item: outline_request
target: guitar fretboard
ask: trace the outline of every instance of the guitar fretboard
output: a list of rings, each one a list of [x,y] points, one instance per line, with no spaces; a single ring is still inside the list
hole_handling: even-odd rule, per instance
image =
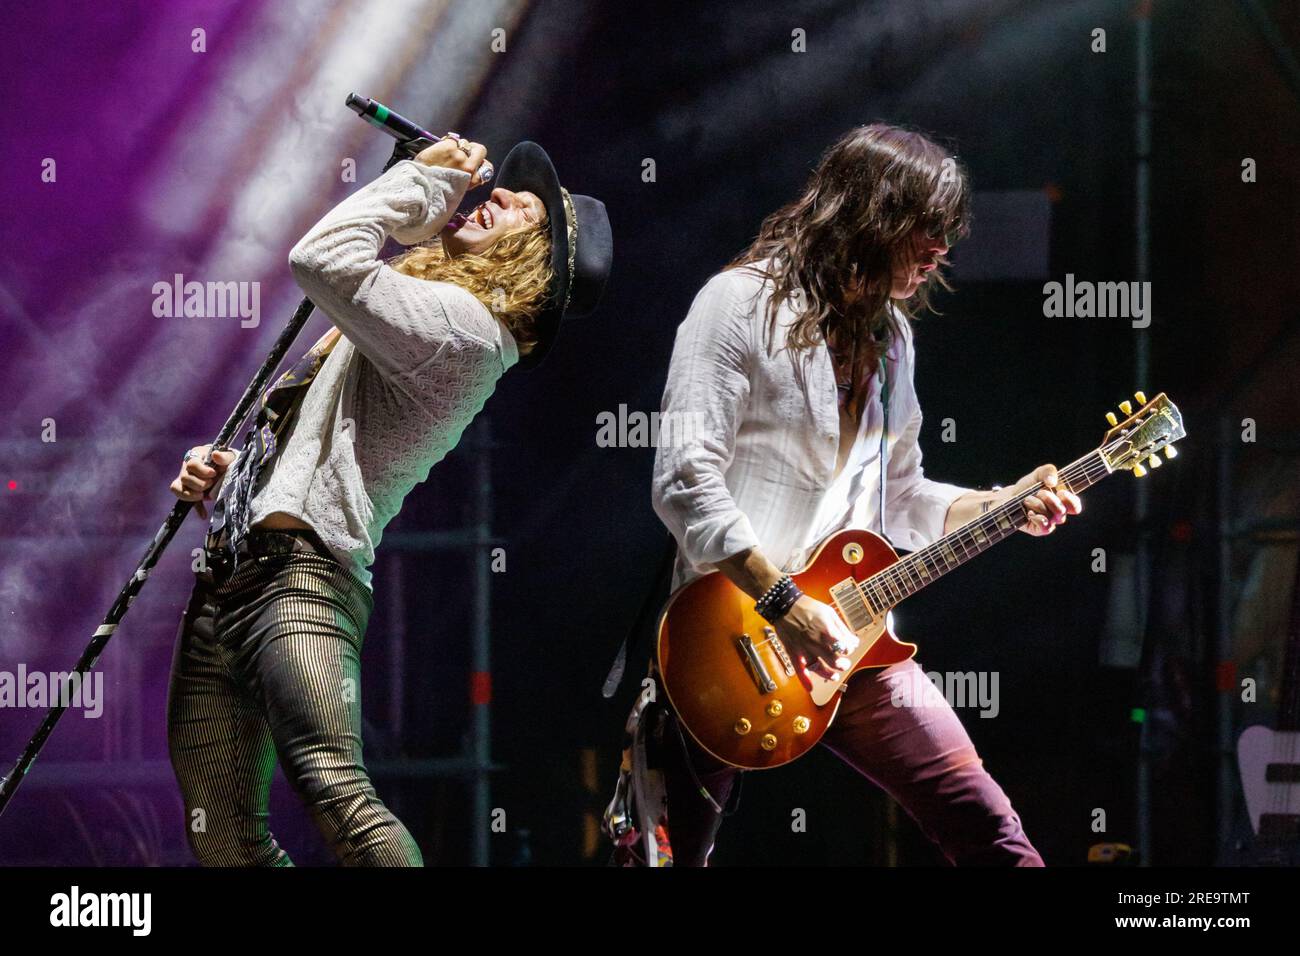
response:
[[[1022,502],[1044,486],[1040,483],[959,528],[930,545],[903,558],[859,584],[859,590],[876,615],[898,604],[930,583],[1011,535],[1029,520]],[[1058,471],[1059,489],[1080,493],[1111,473],[1100,447]]]

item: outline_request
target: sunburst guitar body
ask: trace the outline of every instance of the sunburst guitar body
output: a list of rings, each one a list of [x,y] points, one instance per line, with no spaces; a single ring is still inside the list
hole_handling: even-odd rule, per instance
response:
[[[848,681],[864,670],[882,668],[912,658],[917,646],[900,640],[891,632],[889,611],[910,595],[1010,535],[1029,520],[1024,500],[1042,487],[1039,483],[922,549],[901,558],[882,537],[867,531],[843,530],[822,543],[805,568],[791,574],[802,593],[835,609],[860,641],[848,657],[852,664],[830,680],[805,671],[766,621],[754,611],[754,600],[717,571],[686,584],[671,596],[659,623],[657,667],[670,704],[693,739],[714,757],[741,769],[770,769],[794,761],[817,744],[834,719]],[[1138,412],[1127,401],[1119,404],[1125,421],[1108,412],[1110,429],[1097,449],[1057,471],[1061,488],[1079,493],[1120,468],[1141,476],[1175,454],[1173,443],[1185,436],[1180,413],[1162,392],[1150,401],[1138,391]]]
[[[838,710],[842,691],[851,674],[904,661],[916,654],[916,645],[899,641],[889,630],[887,613],[874,614],[852,598],[847,582],[863,582],[898,561],[898,555],[879,535],[863,531],[842,531],[824,542],[805,569],[792,576],[802,593],[836,608],[834,589],[855,606],[848,613],[857,616],[859,645],[849,657],[855,665],[833,682],[808,673],[809,688],[800,678],[800,669],[767,621],[754,611],[754,601],[719,572],[707,574],[678,591],[670,600],[660,625],[658,652],[660,674],[672,706],[694,738],[709,753],[731,765],[747,769],[773,768],[796,760],[819,742]]]

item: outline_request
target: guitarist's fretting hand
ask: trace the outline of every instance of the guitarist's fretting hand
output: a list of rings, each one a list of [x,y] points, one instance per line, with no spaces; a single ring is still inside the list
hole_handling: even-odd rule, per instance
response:
[[[834,609],[806,595],[799,599],[786,615],[773,626],[793,659],[802,662],[803,668],[825,679],[833,679],[851,665],[851,661],[836,651],[836,644],[850,654],[860,642]],[[739,588],[756,600],[782,577],[782,572],[755,547],[718,563],[716,567]],[[799,673],[801,681],[811,690],[811,685],[801,668]]]
[[[1024,500],[1023,504],[1028,517],[1027,523],[1020,525],[1019,530],[1035,536],[1048,535],[1070,515],[1078,515],[1082,509],[1082,502],[1076,493],[1061,488],[1056,466],[1047,464],[1035,469],[1023,477],[1013,486],[995,491],[974,491],[957,498],[950,506],[945,518],[944,533],[949,533],[979,517],[989,509],[1000,506],[1040,483],[1044,486]]]
[[[1058,489],[1060,482],[1055,465],[1046,464],[1025,475],[1017,484],[1003,491],[1007,501],[1041,482],[1045,486],[1023,501],[1030,520],[1028,524],[1021,526],[1020,530],[1032,535],[1039,536],[1050,534],[1056,526],[1064,522],[1068,514],[1078,515],[1083,508],[1079,496],[1065,489]]]

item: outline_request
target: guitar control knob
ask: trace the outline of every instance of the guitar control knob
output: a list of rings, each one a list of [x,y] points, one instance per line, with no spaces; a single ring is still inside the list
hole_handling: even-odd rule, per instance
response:
[[[768,733],[763,736],[760,742],[763,749],[767,751],[773,751],[777,746],[777,738],[775,735]]]
[[[771,717],[777,717],[782,713],[783,707],[782,703],[778,700],[774,700],[769,703],[766,708],[767,715]]]
[[[748,719],[742,717],[735,722],[733,729],[736,734],[742,736],[750,732],[752,725]]]
[[[1172,459],[1178,456],[1177,449],[1172,445],[1166,445],[1163,449],[1166,459]]]
[[[805,734],[810,728],[810,720],[805,716],[797,716],[793,722],[793,729],[795,734]]]

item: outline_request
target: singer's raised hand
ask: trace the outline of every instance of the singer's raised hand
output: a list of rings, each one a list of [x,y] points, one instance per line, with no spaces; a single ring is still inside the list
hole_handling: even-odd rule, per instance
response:
[[[426,165],[458,169],[471,175],[470,189],[479,185],[483,182],[478,175],[487,155],[486,147],[481,144],[462,139],[445,137],[418,153],[415,160]]]

